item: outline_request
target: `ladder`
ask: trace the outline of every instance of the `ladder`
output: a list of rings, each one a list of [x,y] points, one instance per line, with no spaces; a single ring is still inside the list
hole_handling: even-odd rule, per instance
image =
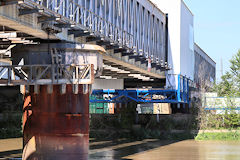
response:
[[[56,49],[57,48],[52,48],[51,51],[51,55],[52,65],[53,65],[57,66],[55,69],[53,69],[53,73],[52,73],[53,75],[52,76],[56,79],[60,78],[60,76],[61,78],[63,74],[60,67],[58,67],[58,65],[61,65],[62,63],[62,57],[61,52]]]

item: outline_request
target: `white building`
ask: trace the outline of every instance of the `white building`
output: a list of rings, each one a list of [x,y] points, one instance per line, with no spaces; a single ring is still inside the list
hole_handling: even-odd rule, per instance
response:
[[[154,2],[158,8],[168,15],[168,31],[169,35],[168,48],[168,61],[171,65],[173,69],[168,72],[166,83],[167,88],[177,89],[178,80],[177,75],[181,75],[194,80],[194,27],[193,23],[194,21],[194,17],[192,13],[185,4],[183,0],[152,0],[153,4]]]

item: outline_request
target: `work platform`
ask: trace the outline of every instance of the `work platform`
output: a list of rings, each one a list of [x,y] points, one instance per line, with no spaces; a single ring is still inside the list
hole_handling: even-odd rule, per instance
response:
[[[91,103],[126,103],[131,101],[135,101],[137,103],[184,103],[189,104],[190,100],[190,94],[189,85],[192,81],[185,77],[184,76],[178,75],[179,81],[178,88],[177,90],[173,89],[153,89],[155,88],[149,89],[125,89],[121,90],[117,89],[113,89],[93,90],[92,92],[90,100]]]

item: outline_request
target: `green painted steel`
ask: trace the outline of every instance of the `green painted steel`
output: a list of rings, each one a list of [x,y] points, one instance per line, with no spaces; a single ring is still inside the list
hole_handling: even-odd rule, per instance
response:
[[[109,112],[108,103],[89,103],[89,113],[92,114],[109,114]],[[94,96],[90,96],[90,100],[91,99],[97,98]],[[103,99],[102,96],[101,99]],[[99,96],[98,98],[100,98]]]

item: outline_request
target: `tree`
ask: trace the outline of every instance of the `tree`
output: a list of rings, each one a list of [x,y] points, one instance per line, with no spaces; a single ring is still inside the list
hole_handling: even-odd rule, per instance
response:
[[[237,54],[230,60],[231,65],[230,69],[232,70],[230,70],[232,75],[233,86],[233,90],[235,94],[235,96],[240,96],[240,49]]]
[[[234,85],[232,81],[232,77],[230,73],[228,71],[226,74],[221,77],[221,82],[215,85],[215,91],[217,91],[218,95],[222,97],[232,97],[234,95],[233,91],[234,87],[233,87]]]
[[[221,82],[215,85],[214,90],[217,91],[219,96],[228,97],[240,97],[240,49],[237,54],[233,56],[233,57],[230,61],[231,65],[230,67],[230,71],[226,72],[226,74],[221,77]]]

